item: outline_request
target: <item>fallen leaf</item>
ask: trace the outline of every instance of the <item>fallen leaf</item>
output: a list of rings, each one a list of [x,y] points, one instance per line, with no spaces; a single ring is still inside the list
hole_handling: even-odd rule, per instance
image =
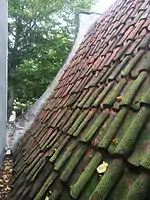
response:
[[[122,96],[118,96],[117,99],[120,103],[123,99],[123,97]]]
[[[118,144],[118,140],[117,139],[113,139],[113,144]]]
[[[104,161],[103,162],[103,163],[97,167],[97,172],[100,174],[105,173],[108,167],[108,163]]]

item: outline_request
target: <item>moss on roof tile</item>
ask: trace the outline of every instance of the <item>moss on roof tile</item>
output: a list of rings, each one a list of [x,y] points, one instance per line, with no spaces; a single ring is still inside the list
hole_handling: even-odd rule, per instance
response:
[[[99,147],[108,148],[111,142],[118,130],[121,125],[121,124],[126,116],[128,110],[126,109],[128,108],[122,108],[117,115],[108,128],[107,131],[104,136],[102,140],[99,144]]]
[[[108,169],[104,174],[101,179],[99,183],[93,192],[94,193],[90,196],[89,200],[97,200],[101,199],[102,200],[106,199],[106,198],[111,191],[114,186],[115,186],[117,182],[120,178],[123,172],[124,167],[123,165],[123,161],[121,160],[116,160],[118,159],[114,160],[109,166]]]
[[[150,109],[148,108],[145,108],[141,109],[133,121],[129,128],[128,128],[126,133],[122,139],[117,147],[117,150],[116,148],[115,153],[120,154],[127,155],[125,154],[131,153],[131,152],[133,149],[135,143],[140,134],[143,127],[147,120],[150,115]]]
[[[81,136],[81,141],[82,141],[86,142],[90,140],[96,132],[99,127],[102,126],[102,125],[108,116],[109,114],[107,110],[103,112],[94,116],[93,122],[85,134]]]
[[[97,153],[96,153],[92,159],[89,164],[86,168],[85,170],[81,175],[77,181],[73,186],[70,186],[70,190],[71,196],[75,199],[77,199],[82,190],[87,183],[89,181],[93,174],[100,162],[102,158],[101,159],[101,154]]]
[[[82,158],[82,157],[86,151],[87,150],[87,146],[83,144],[79,144],[79,147],[78,145],[74,153],[69,160],[60,178],[62,181],[67,181],[67,180],[72,173],[74,169],[78,163]]]

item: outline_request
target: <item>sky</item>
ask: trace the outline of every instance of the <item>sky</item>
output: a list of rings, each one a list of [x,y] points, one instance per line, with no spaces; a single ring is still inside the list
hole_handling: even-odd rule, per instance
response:
[[[99,13],[103,13],[117,0],[99,0],[99,1],[96,5],[92,6],[92,11],[94,11]]]

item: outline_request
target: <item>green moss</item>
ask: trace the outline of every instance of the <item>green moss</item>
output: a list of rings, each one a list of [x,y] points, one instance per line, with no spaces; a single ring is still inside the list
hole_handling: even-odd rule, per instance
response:
[[[45,163],[45,159],[44,158],[40,159],[40,160],[31,171],[29,175],[27,176],[26,180],[29,181],[40,167],[41,166],[44,161]]]
[[[145,93],[142,97],[141,102],[148,104],[150,104],[150,88],[147,88],[149,89],[145,92],[144,90]]]
[[[88,111],[83,111],[85,112],[82,112],[76,120],[75,122],[68,131],[68,132],[71,136],[76,130],[87,114]]]
[[[31,170],[41,158],[42,157],[42,153],[41,155],[39,154],[33,161],[25,171],[26,174],[28,174]]]
[[[56,173],[54,172],[50,174],[50,175],[47,179],[42,187],[34,199],[35,200],[41,200],[42,198],[45,194],[48,189],[56,177]]]
[[[93,136],[99,127],[101,126],[108,116],[108,112],[104,111],[99,115],[98,116],[96,115],[93,120],[93,124],[91,125],[89,129],[86,133],[86,134],[82,136],[81,140],[85,142],[90,140]]]
[[[108,148],[109,146],[112,141],[112,140],[120,127],[122,122],[124,119],[127,113],[127,108],[122,108],[117,115],[108,128],[106,133],[99,145],[98,145],[99,147]]]
[[[120,154],[128,154],[132,149],[141,131],[141,130],[147,119],[150,114],[150,109],[146,108],[145,109],[141,109],[135,118],[126,132],[126,133],[118,145],[116,151],[115,149],[115,153]]]
[[[72,197],[76,199],[77,199],[79,195],[82,191],[84,187],[88,182],[92,176],[99,164],[101,160],[101,155],[98,153],[97,152],[90,162],[83,173],[81,175],[77,181],[73,186],[70,186],[70,192]]]
[[[114,66],[112,66],[108,68],[107,71],[101,79],[100,82],[101,84],[105,82],[106,82],[106,81],[109,76],[113,71],[114,70]]]
[[[141,165],[149,169],[150,169],[150,151],[149,151],[145,152],[145,154],[141,157],[143,158],[140,164]]]
[[[112,82],[108,84],[98,96],[94,102],[93,105],[95,107],[97,107],[104,98],[108,93],[109,91],[112,87],[114,83]]]
[[[30,182],[33,182],[37,176],[41,171],[43,168],[45,164],[45,160],[44,163],[43,161],[37,170],[36,170],[31,179]]]
[[[64,128],[61,129],[65,132],[67,132],[67,131],[70,127],[71,125],[74,121],[78,115],[80,111],[78,108],[76,111],[75,109],[75,111],[71,116],[67,123],[64,127]]]
[[[74,154],[73,154],[68,162],[66,167],[63,172],[60,178],[62,181],[67,181],[70,176],[72,173],[74,169],[84,154],[87,148],[84,144],[82,144],[78,146],[77,147]]]
[[[147,157],[150,157],[150,155],[148,156],[149,151],[147,151],[148,145],[149,147],[150,138],[149,129],[150,131],[150,126],[147,126],[146,128],[145,126],[141,133],[140,137],[136,144],[135,149],[134,151],[128,159],[128,162],[132,163],[132,164],[137,166],[140,165],[141,162],[144,158],[146,162],[145,164],[143,163],[146,168],[146,165],[149,169],[150,167],[150,159]]]
[[[71,137],[67,136],[58,147],[55,151],[55,153],[53,155],[49,160],[50,162],[54,162],[61,151],[65,145],[66,145],[70,138]]]
[[[81,92],[80,91],[80,95],[74,104],[73,103],[72,109],[76,109],[76,108],[78,105],[86,95],[87,91],[86,90]]]
[[[40,154],[40,149],[36,147],[34,151],[33,153],[32,151],[32,153],[29,157],[28,156],[28,154],[26,154],[26,158],[27,156],[28,158],[28,159],[25,158],[24,160],[28,165],[32,163],[35,158]]]
[[[79,134],[82,130],[87,124],[89,121],[93,116],[95,112],[95,110],[91,110],[93,111],[90,111],[86,117],[84,118],[83,122],[82,122],[74,133],[73,135],[76,136],[80,135]]]
[[[91,177],[91,178],[87,185],[83,191],[79,200],[85,200],[89,199],[89,198],[96,187],[99,181],[100,181],[100,177],[97,172]]]
[[[97,145],[98,146],[100,141],[102,140],[106,133],[108,128],[114,119],[115,117],[115,115],[110,115],[109,118],[107,118],[103,125],[99,130],[98,128],[98,133],[94,139],[98,142]]]
[[[70,192],[68,188],[64,188],[63,191],[60,196],[57,200],[72,200],[72,198],[70,194]]]
[[[114,188],[111,191],[106,199],[109,200],[125,200],[125,196],[126,197],[128,193],[130,188],[137,177],[137,174],[135,173],[133,173],[132,169],[131,171],[127,168],[124,165],[124,172],[122,176],[116,184]]]
[[[124,81],[119,82],[113,90],[105,101],[104,101],[103,105],[113,105],[114,102],[123,88],[125,86],[126,82],[127,81],[122,80]]]
[[[50,200],[58,200],[58,199],[61,194],[63,188],[61,183],[58,179],[55,183],[54,181],[54,185],[53,183],[51,187],[50,185],[49,192],[51,195],[49,197]]]
[[[147,174],[141,173],[143,174],[140,174],[133,184],[128,193],[125,199],[126,200],[141,200],[146,198],[148,194],[150,179],[148,174]]]
[[[92,89],[88,91],[86,95],[84,96],[82,100],[78,105],[79,107],[83,107],[83,106],[88,99],[90,97],[94,90],[94,88],[92,88]]]
[[[128,63],[126,67],[121,73],[122,76],[125,77],[129,74],[133,67],[135,67],[136,64],[139,60],[143,54],[145,52],[141,51],[137,54],[136,55],[129,63]]]
[[[100,92],[101,94],[101,92],[103,88],[101,87],[97,88],[95,90],[91,95],[83,107],[86,108],[90,107],[98,95]]]
[[[77,145],[78,141],[76,140],[72,140],[68,145],[67,147],[66,145],[64,152],[63,151],[59,158],[56,160],[54,169],[57,170],[59,170],[68,158],[70,156],[71,156],[72,153],[74,149]]]
[[[123,161],[121,160],[115,159],[110,165],[105,173],[101,179],[99,183],[90,197],[89,200],[105,200],[106,198],[109,194],[111,190],[116,184],[117,182],[120,178],[123,172]]]
[[[115,140],[112,140],[108,150],[111,155],[113,155],[115,151],[115,150],[122,139],[126,133],[126,131],[129,127],[135,117],[135,113],[134,113],[130,111],[126,114],[126,115],[121,125],[116,133],[115,137],[113,139],[117,140],[116,144],[114,141]]]
[[[138,76],[140,71],[147,71],[148,70],[149,72],[150,66],[150,52],[148,51],[146,51],[139,62],[137,63],[136,67],[132,70],[131,74],[133,77],[137,77]]]
[[[124,96],[122,102],[121,101],[120,105],[129,105],[131,102],[137,91],[146,78],[147,74],[144,72],[142,72],[134,82],[131,86],[127,92]]]

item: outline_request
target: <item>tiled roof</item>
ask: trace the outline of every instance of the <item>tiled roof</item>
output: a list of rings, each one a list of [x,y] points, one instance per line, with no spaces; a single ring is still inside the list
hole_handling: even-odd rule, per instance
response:
[[[148,0],[122,0],[115,3],[95,24],[85,37],[76,54],[67,68],[54,92],[30,129],[22,139],[18,148],[14,155],[14,164],[13,187],[9,200],[44,200],[72,200],[76,199],[81,200],[146,200],[150,199],[149,195],[150,177],[150,65],[150,5]]]

